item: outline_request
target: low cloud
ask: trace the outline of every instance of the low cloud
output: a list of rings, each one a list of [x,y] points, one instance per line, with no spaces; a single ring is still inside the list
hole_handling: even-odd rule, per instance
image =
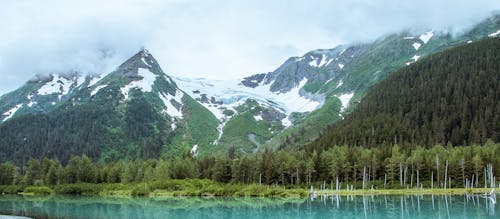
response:
[[[384,34],[409,28],[462,30],[490,15],[492,11],[500,9],[500,0],[454,1],[433,1],[429,0],[411,1],[388,0],[318,1],[225,1],[186,1],[182,0],[160,1],[104,1],[90,0],[78,3],[71,1],[25,1],[7,0],[0,2],[0,31],[0,94],[13,90],[38,73],[61,72],[76,70],[88,73],[108,73],[143,46],[147,47],[159,61],[167,73],[192,77],[223,78],[234,78],[256,73],[272,71],[288,57],[301,55],[309,50],[321,48],[331,48],[339,44],[372,40]]]

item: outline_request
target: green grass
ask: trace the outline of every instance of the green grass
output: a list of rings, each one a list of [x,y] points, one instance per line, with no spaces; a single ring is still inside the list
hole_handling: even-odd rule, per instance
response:
[[[156,197],[160,198],[163,197],[269,197],[296,198],[307,197],[310,195],[309,186],[305,185],[291,186],[260,185],[258,184],[225,184],[206,179],[188,179],[182,180],[170,179],[172,180],[124,184],[120,183],[108,184],[91,184],[85,183],[57,185],[52,187],[44,186],[30,186],[25,188],[18,186],[0,186],[0,190],[7,194],[40,195],[51,195],[55,194],[70,195],[97,196],[108,197],[135,197],[139,196]],[[338,191],[327,190],[326,192],[321,191],[317,191],[318,195],[407,195],[411,194],[420,195],[446,195],[479,194],[489,193],[492,188],[476,188],[472,189],[456,188],[447,189],[437,188],[432,189],[428,188],[413,188],[409,189],[360,189],[350,190],[342,189]],[[500,188],[495,191],[500,194]]]
[[[54,191],[50,188],[46,186],[30,186],[25,188],[24,189],[22,193],[22,194],[27,195],[49,195],[54,193]]]

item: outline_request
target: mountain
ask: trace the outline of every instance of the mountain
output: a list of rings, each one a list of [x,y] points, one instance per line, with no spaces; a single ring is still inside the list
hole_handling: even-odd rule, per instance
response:
[[[146,50],[140,51],[109,74],[84,76],[77,72],[35,77],[20,88],[0,97],[0,138],[5,139],[0,145],[1,151],[0,160],[7,159],[11,153],[17,159],[34,155],[40,156],[58,157],[65,161],[71,154],[86,154],[95,159],[107,160],[176,156],[189,153],[200,156],[225,153],[234,148],[237,153],[246,154],[266,148],[294,147],[308,144],[316,139],[323,130],[344,119],[377,84],[392,73],[417,63],[425,57],[450,48],[475,42],[484,38],[498,37],[500,28],[500,15],[496,15],[457,35],[441,31],[405,31],[384,36],[372,42],[341,45],[331,49],[321,49],[310,51],[302,56],[289,58],[274,71],[252,75],[239,80],[229,81],[171,77],[165,74],[153,56]]]
[[[302,56],[289,58],[273,72],[256,74],[236,81],[214,81],[203,79],[174,78],[186,91],[218,117],[221,122],[219,126],[219,137],[216,145],[208,149],[212,151],[227,151],[229,147],[235,146],[241,149],[243,153],[250,153],[261,148],[292,147],[308,143],[316,139],[322,130],[335,123],[351,112],[371,88],[393,72],[415,63],[428,55],[485,38],[495,37],[500,29],[500,14],[487,19],[462,33],[456,34],[440,31],[404,31],[400,33],[384,36],[370,43],[342,45],[332,49],[320,49],[309,52]],[[272,116],[265,116],[271,112]]]
[[[155,59],[147,50],[142,50],[122,64],[114,71],[101,78],[88,76],[84,79],[77,74],[63,75],[52,74],[43,78],[39,77],[27,83],[19,89],[3,96],[1,100],[9,109],[4,113],[3,122],[0,126],[0,160],[11,160],[24,161],[30,157],[52,157],[65,161],[73,154],[86,154],[93,159],[108,160],[146,158],[180,155],[192,149],[209,145],[217,135],[216,128],[218,124],[216,117],[182,91],[170,77],[164,73]]]
[[[494,142],[500,142],[500,38],[496,37],[456,47],[430,56],[410,66],[392,74],[380,83],[373,87],[356,109],[343,120],[326,131],[311,147],[327,148],[336,145],[368,146],[373,147],[396,144],[407,146],[429,146],[439,144],[463,145],[484,144],[489,138]]]

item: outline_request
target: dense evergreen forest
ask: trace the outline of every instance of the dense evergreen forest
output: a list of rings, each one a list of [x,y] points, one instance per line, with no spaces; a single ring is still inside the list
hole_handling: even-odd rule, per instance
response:
[[[152,159],[131,161],[121,160],[117,162],[105,163],[92,162],[87,156],[73,156],[65,166],[58,161],[46,158],[41,161],[33,159],[29,160],[27,166],[17,167],[9,163],[0,164],[0,185],[46,185],[51,186],[61,184],[86,183],[121,183],[160,182],[170,179],[210,179],[221,183],[283,185],[292,187],[301,186],[306,188],[312,183],[333,183],[338,181],[343,185],[351,185],[355,188],[384,188],[432,187],[436,188],[451,187],[463,188],[467,184],[477,187],[490,186],[490,180],[488,168],[492,168],[494,176],[500,175],[500,144],[495,144],[490,141],[483,146],[453,147],[449,145],[445,147],[438,145],[427,149],[423,147],[405,148],[395,145],[390,148],[373,148],[336,146],[324,151],[267,151],[251,155],[236,157],[231,149],[226,156],[214,157],[194,158],[188,154],[182,157],[165,160]]]
[[[85,104],[74,106],[67,104],[58,109],[46,114],[32,114],[19,117],[1,124],[0,125],[0,161],[11,161],[19,165],[25,165],[30,158],[41,159],[45,157],[56,158],[65,164],[72,155],[85,154],[93,160],[111,161],[111,160],[140,158],[144,159],[160,157],[162,147],[171,142],[168,123],[164,117],[155,112],[152,105],[147,102],[144,97],[137,96],[128,101],[124,109],[120,108],[118,101],[111,102],[106,99],[97,99],[91,104]],[[109,95],[119,95],[116,91],[111,90]]]
[[[355,110],[342,121],[329,128],[319,139],[309,146],[317,149],[321,147],[327,148],[334,145],[353,145],[371,147],[398,144],[404,147],[420,145],[450,144],[457,145],[484,144],[489,138],[496,142],[500,142],[500,38],[493,38],[461,46],[427,57],[410,66],[392,74],[383,81],[371,89]]]

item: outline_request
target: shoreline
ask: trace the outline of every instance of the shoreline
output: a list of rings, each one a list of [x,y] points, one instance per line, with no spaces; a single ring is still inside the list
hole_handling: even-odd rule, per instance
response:
[[[291,189],[276,187],[268,187],[260,191],[249,191],[244,187],[238,191],[224,192],[210,192],[203,189],[190,189],[171,191],[173,190],[158,189],[148,192],[138,194],[131,189],[104,190],[94,194],[76,193],[64,193],[51,191],[47,193],[25,192],[18,192],[17,195],[30,196],[72,195],[83,196],[118,197],[148,197],[152,198],[171,197],[204,197],[208,198],[213,197],[253,197],[286,198],[301,198],[315,196],[368,196],[391,195],[478,195],[482,195],[489,194],[492,188],[476,188],[472,189],[456,188],[446,189],[442,188],[436,189],[427,188],[419,189],[402,189],[358,190],[342,190],[334,191],[330,190],[320,191],[315,191],[312,193],[306,189],[295,188]],[[495,188],[495,194],[500,194],[500,189]]]

